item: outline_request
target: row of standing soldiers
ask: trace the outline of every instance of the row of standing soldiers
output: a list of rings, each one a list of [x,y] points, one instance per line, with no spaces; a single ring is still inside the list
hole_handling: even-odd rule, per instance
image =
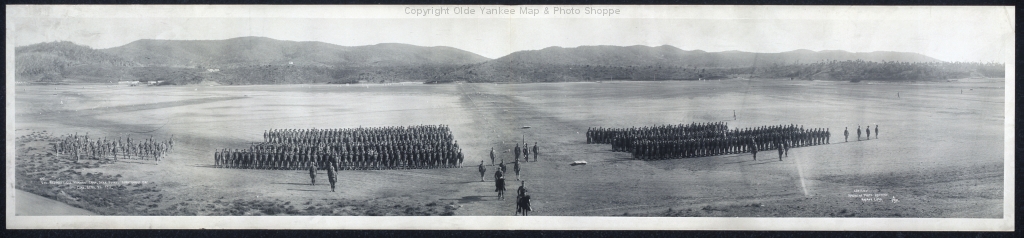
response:
[[[663,125],[638,128],[634,127],[630,128],[588,128],[586,135],[588,144],[610,144],[616,138],[624,134],[635,135],[639,134],[644,136],[653,135],[671,135],[688,134],[723,131],[728,129],[726,122],[713,122],[697,123],[695,122],[690,124],[668,125]]]
[[[524,141],[521,148],[518,142],[512,150],[514,151],[514,161],[518,162],[522,154],[524,162],[529,162],[530,155],[531,151],[529,144]],[[534,157],[534,161],[537,161],[537,156],[539,155],[538,148],[535,141],[532,148],[532,152]],[[494,165],[494,157],[495,157],[493,148],[492,147],[490,154],[492,165]]]
[[[867,133],[867,135],[866,139],[870,141],[871,135],[871,126],[869,125],[866,130],[863,131]],[[847,127],[845,130],[844,128],[844,139],[847,143],[848,142],[849,132]],[[861,129],[859,125],[856,132],[857,134],[857,140],[860,141],[861,139]],[[875,125],[875,135],[877,140],[878,138],[878,133],[879,133],[878,129],[879,125]]]
[[[154,140],[151,138],[141,141],[134,140],[129,136],[125,141],[120,138],[114,140],[103,138],[91,140],[87,134],[80,136],[76,133],[63,136],[55,143],[51,144],[53,151],[59,155],[68,155],[76,160],[81,159],[105,159],[154,160],[159,161],[159,159],[173,147],[173,136],[165,141]]]
[[[392,169],[443,168],[461,167],[464,157],[460,147],[453,137],[448,127],[444,125],[422,125],[418,126],[331,129],[297,129],[272,130],[264,133],[265,141],[259,144],[253,143],[248,149],[238,150],[222,150],[215,152],[215,166],[230,168],[265,169],[279,169],[296,170],[309,168],[326,169],[332,166],[337,170],[369,170]]]
[[[447,125],[421,125],[417,126],[413,126],[354,128],[324,129],[273,129],[264,132],[263,136],[265,142],[272,143],[295,144],[315,144],[319,142],[333,143],[340,142],[360,142],[364,143],[369,142],[392,141],[434,141],[453,140],[450,130]]]
[[[743,153],[753,153],[756,160],[756,151],[773,150],[780,150],[780,160],[783,153],[788,154],[788,148],[825,144],[829,143],[830,132],[824,128],[805,129],[801,126],[788,125],[765,126],[753,128],[734,129],[730,130],[726,127],[704,127],[696,128],[685,126],[661,126],[612,130],[617,131],[612,139],[602,140],[612,145],[614,151],[630,152],[634,159],[651,160],[698,157]],[[726,125],[723,123],[711,125]],[[700,126],[702,124],[690,124]]]

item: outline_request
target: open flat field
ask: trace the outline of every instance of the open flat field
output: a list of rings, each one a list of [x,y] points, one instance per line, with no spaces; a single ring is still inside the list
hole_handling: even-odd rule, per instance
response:
[[[739,79],[722,81],[505,84],[454,84],[206,86],[132,87],[116,85],[16,85],[16,136],[78,133],[92,136],[166,139],[173,134],[176,147],[161,161],[92,164],[73,169],[80,174],[120,175],[119,180],[150,182],[98,205],[76,196],[103,196],[114,188],[101,188],[84,195],[61,187],[43,188],[41,194],[102,215],[254,215],[279,214],[265,207],[282,207],[284,215],[514,215],[514,199],[498,200],[490,177],[496,167],[488,166],[487,182],[480,182],[476,167],[493,146],[499,157],[511,162],[512,153],[501,153],[524,138],[540,147],[539,162],[523,163],[523,175],[533,199],[533,215],[563,216],[870,217],[1002,218],[1003,194],[1004,83],[1000,80],[893,84]],[[324,181],[310,187],[306,171],[254,170],[212,168],[214,151],[219,148],[242,148],[262,139],[263,131],[273,128],[333,128],[412,125],[448,124],[467,158],[464,168],[417,170],[341,171],[338,192],[332,193]],[[585,144],[587,127],[621,127],[723,121],[731,128],[798,123],[806,128],[830,128],[832,144],[791,149],[789,157],[780,162],[771,151],[761,154],[766,158],[754,162],[749,154],[655,161],[633,161],[627,153],[611,152],[609,145]],[[27,138],[18,141],[16,163],[47,161],[44,141]],[[879,139],[843,142],[842,130],[848,126],[854,136],[857,126],[880,125]],[[851,194],[884,194],[879,201],[865,201]],[[19,199],[17,215],[31,214],[22,203]],[[588,166],[569,166],[574,160],[587,160]],[[519,182],[512,180],[509,192],[513,193]]]

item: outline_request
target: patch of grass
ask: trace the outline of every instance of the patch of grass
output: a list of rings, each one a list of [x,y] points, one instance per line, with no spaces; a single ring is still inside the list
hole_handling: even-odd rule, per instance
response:
[[[268,207],[264,207],[262,210],[263,213],[270,215],[275,215],[283,212],[284,211],[280,208],[276,206],[272,206]]]

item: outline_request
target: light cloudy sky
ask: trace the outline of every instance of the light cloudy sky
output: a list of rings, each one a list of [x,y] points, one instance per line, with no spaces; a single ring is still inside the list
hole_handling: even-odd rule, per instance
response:
[[[620,10],[620,15],[606,16],[581,14],[563,15],[481,15],[479,6],[461,6],[465,9],[477,9],[476,14],[454,15],[454,6],[447,6],[449,14],[422,16],[409,13],[418,9],[438,9],[438,6],[112,6],[7,6],[8,43],[17,46],[54,41],[69,41],[99,49],[120,46],[140,39],[215,40],[246,36],[259,36],[292,41],[318,41],[347,46],[370,45],[380,43],[403,43],[424,46],[450,46],[493,58],[522,50],[536,50],[552,46],[573,47],[584,45],[671,45],[685,50],[779,52],[801,49],[818,50],[842,50],[854,52],[889,51],[916,52],[947,61],[1005,61],[1012,58],[1012,44],[1014,37],[1014,9],[1001,7],[796,7],[684,6],[663,7],[601,6]],[[521,13],[521,6],[500,6]],[[539,10],[556,6],[534,6]],[[581,11],[587,6],[575,6]]]

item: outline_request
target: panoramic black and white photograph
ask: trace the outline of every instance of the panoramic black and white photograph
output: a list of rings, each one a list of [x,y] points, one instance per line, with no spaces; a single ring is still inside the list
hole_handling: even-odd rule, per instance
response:
[[[510,229],[1013,230],[1014,54],[1014,7],[575,6],[396,6],[12,6],[6,9],[6,117],[7,225],[13,228],[131,228]]]

